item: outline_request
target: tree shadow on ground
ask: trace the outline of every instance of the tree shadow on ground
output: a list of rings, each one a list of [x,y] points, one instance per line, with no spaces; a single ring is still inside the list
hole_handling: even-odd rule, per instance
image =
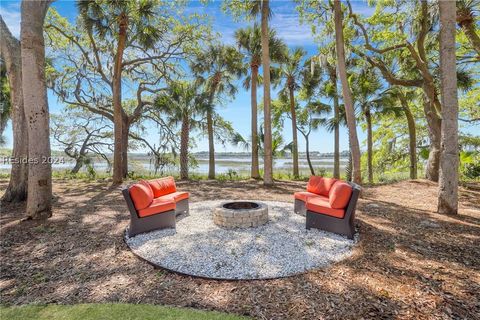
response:
[[[1,209],[2,223],[0,295],[5,304],[44,303],[118,302],[167,304],[225,311],[271,319],[322,319],[395,318],[475,318],[480,312],[478,267],[480,263],[478,218],[480,214],[472,201],[476,191],[461,190],[462,203],[459,217],[442,216],[434,213],[436,186],[428,182],[404,182],[366,189],[357,211],[360,240],[352,257],[330,266],[285,279],[254,281],[223,281],[199,279],[156,269],[134,256],[123,241],[123,231],[128,224],[129,214],[119,189],[110,189],[107,183],[89,183],[55,180],[54,189],[57,197],[52,218],[44,222],[30,221],[19,223],[25,212],[23,204]],[[177,182],[178,188],[190,192],[192,201],[215,200],[224,198],[293,201],[293,192],[304,189],[305,182],[277,182],[276,188],[264,188],[260,182],[202,182]],[[413,189],[418,200],[411,195]]]

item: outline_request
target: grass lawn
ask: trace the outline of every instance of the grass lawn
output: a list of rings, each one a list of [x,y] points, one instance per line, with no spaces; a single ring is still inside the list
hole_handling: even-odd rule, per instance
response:
[[[7,307],[0,306],[0,318],[12,320],[27,320],[31,319],[40,320],[82,320],[97,319],[108,320],[112,319],[133,320],[154,320],[163,319],[167,320],[171,319],[180,320],[213,320],[217,319],[228,320],[250,319],[245,317],[210,311],[203,311],[187,308],[170,307],[145,304],[88,304],[66,305],[55,305],[34,305]]]

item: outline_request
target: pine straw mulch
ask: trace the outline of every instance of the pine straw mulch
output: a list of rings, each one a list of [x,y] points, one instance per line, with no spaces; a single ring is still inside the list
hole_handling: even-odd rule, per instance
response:
[[[89,183],[56,180],[54,184],[55,201],[53,217],[46,222],[20,221],[24,213],[24,206],[3,206],[1,213],[1,271],[0,286],[1,302],[7,304],[50,303],[126,302],[163,304],[224,311],[247,315],[260,319],[351,319],[372,318],[427,319],[480,319],[480,186],[461,187],[459,216],[443,216],[435,213],[437,189],[435,184],[424,180],[406,181],[393,184],[366,188],[357,210],[360,239],[352,257],[327,268],[284,279],[247,281],[221,281],[200,279],[176,274],[154,268],[131,253],[122,238],[129,216],[119,189],[110,189],[107,182]],[[211,182],[179,182],[179,189],[191,191],[191,201],[231,198],[247,198],[269,200],[291,201],[293,192],[304,188],[305,183],[289,182],[277,182],[274,188],[265,188],[257,181],[233,182]],[[0,189],[5,190],[8,181],[0,181]]]

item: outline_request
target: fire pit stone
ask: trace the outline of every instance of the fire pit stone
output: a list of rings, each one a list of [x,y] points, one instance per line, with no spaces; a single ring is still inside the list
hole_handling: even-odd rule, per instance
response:
[[[213,220],[215,224],[225,228],[240,228],[257,227],[266,224],[268,221],[268,206],[265,204],[260,202],[246,201],[227,201],[222,203],[213,209]]]

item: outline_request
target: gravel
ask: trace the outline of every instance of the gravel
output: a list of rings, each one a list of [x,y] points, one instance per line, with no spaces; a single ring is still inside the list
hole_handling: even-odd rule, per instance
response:
[[[293,213],[293,204],[284,202],[261,201],[269,206],[269,222],[262,226],[244,229],[224,229],[214,224],[212,217],[213,208],[223,201],[204,201],[190,204],[190,216],[177,217],[176,229],[165,229],[137,235],[131,238],[126,237],[127,244],[135,254],[156,265],[169,270],[194,276],[218,279],[266,279],[290,276],[313,269],[323,267],[350,256],[355,242],[339,235],[314,229],[305,230],[305,218]]]

